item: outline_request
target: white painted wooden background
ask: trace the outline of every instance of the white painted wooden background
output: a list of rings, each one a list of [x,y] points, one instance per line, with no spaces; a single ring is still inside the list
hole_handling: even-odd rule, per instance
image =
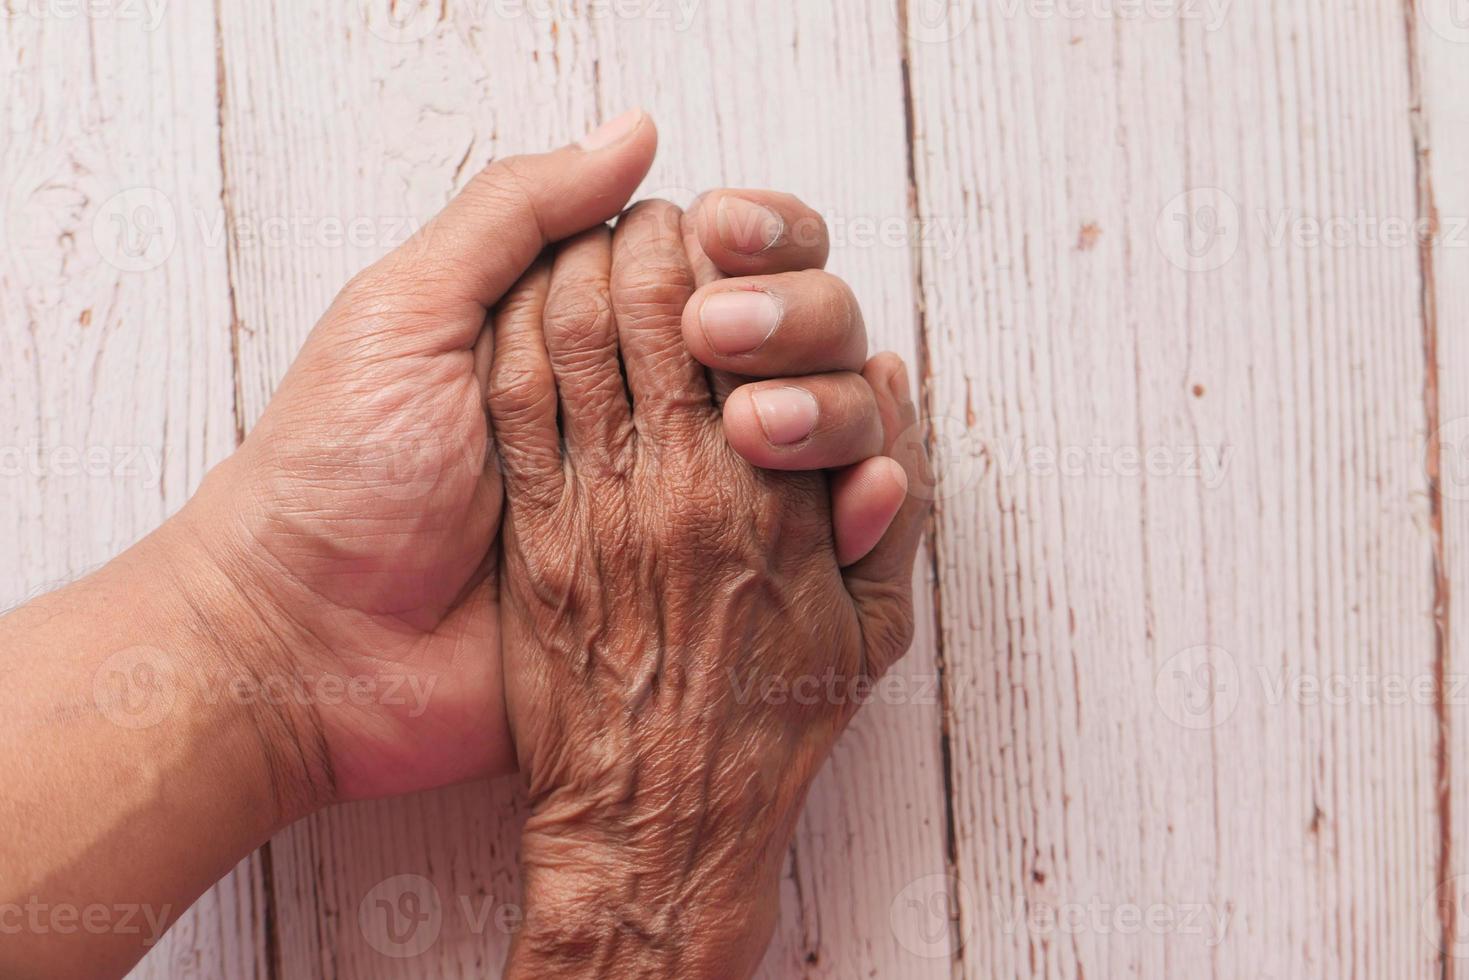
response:
[[[662,156],[644,191],[683,203],[710,186],[772,186],[800,194],[827,215],[836,239],[832,267],[856,287],[878,342],[917,364],[945,480],[920,581],[920,639],[901,669],[907,694],[864,713],[820,778],[791,853],[768,977],[1432,978],[1469,972],[1469,737],[1469,652],[1453,628],[1469,611],[1469,125],[1469,0],[214,0],[0,0],[0,603],[8,607],[101,563],[169,515],[258,416],[310,326],[349,274],[391,246],[493,156],[562,143],[631,104],[649,107],[663,130]],[[138,978],[496,977],[514,913],[520,797],[512,781],[331,810],[284,833],[208,894],[135,971]],[[425,877],[438,915],[400,945],[369,920],[406,874]]]

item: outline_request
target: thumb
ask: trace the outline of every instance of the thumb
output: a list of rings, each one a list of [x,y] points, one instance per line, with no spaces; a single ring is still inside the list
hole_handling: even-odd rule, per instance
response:
[[[377,263],[366,274],[371,281],[391,283],[390,290],[432,289],[437,308],[447,304],[491,308],[526,270],[546,246],[614,218],[623,209],[651,166],[657,147],[657,131],[650,115],[636,108],[601,126],[577,143],[547,153],[503,158],[486,167],[435,217],[402,246]]]

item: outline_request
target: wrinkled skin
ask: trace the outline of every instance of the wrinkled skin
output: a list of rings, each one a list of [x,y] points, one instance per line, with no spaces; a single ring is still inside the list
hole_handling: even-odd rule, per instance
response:
[[[680,321],[697,279],[680,241],[677,209],[652,201],[622,217],[611,242],[600,229],[581,236],[523,279],[496,313],[490,392],[496,441],[507,465],[502,608],[509,718],[534,805],[522,843],[528,918],[511,957],[512,976],[744,976],[753,971],[773,929],[780,862],[809,783],[855,709],[854,685],[880,677],[908,647],[914,627],[909,577],[927,505],[912,494],[876,550],[845,571],[837,563],[827,474],[758,471],[730,448],[704,372],[680,341]],[[886,450],[913,485],[928,479],[901,361],[877,357],[864,371],[881,408]],[[815,699],[769,696],[803,681]],[[560,397],[544,394],[552,377]]]
[[[410,241],[349,282],[313,331],[257,424],[237,452],[212,473],[183,515],[261,621],[271,649],[239,651],[240,671],[306,694],[261,708],[262,741],[273,747],[283,810],[298,814],[330,801],[404,793],[514,768],[503,717],[495,550],[503,499],[484,409],[484,371],[474,355],[488,312],[549,242],[605,221],[619,211],[651,164],[657,141],[651,121],[644,117],[617,145],[593,151],[577,146],[497,162],[475,177],[465,191]],[[358,685],[364,695],[349,697],[323,681]]]
[[[516,762],[505,715],[500,649],[498,537],[503,500],[501,478],[485,410],[490,362],[487,315],[548,244],[615,218],[652,163],[657,133],[644,115],[630,134],[594,150],[572,145],[546,154],[504,159],[485,170],[414,239],[353,279],[321,319],[241,449],[215,470],[176,522],[229,580],[225,603],[242,605],[213,624],[212,632],[233,646],[234,672],[264,689],[291,692],[273,703],[252,702],[285,819],[337,800],[393,795],[514,770]],[[739,192],[785,212],[787,223],[809,233],[747,255],[722,247],[721,229],[739,245],[760,227],[719,229],[711,216],[691,246],[706,279],[818,268],[828,253],[825,226],[807,208],[782,194]],[[850,440],[845,449],[817,438],[786,452],[761,448],[747,418],[737,432],[761,464],[805,468],[856,463],[874,451]],[[747,374],[775,378],[835,367],[821,361],[827,326],[818,317],[793,323],[792,330],[815,355],[797,348],[777,364],[768,345],[763,361],[740,362]],[[866,387],[849,361],[841,377]],[[725,191],[705,196],[712,215]]]

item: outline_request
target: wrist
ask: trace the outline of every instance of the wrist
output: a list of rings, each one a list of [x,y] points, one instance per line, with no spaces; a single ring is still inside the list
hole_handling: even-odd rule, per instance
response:
[[[665,821],[615,829],[598,820],[586,820],[586,807],[541,807],[526,823],[521,842],[524,918],[511,949],[506,976],[737,978],[754,975],[778,919],[778,880],[789,836],[788,828],[747,824],[743,833]]]
[[[177,695],[205,708],[218,725],[248,732],[249,753],[275,815],[272,823],[279,829],[333,801],[330,766],[315,708],[300,692],[297,662],[312,641],[277,612],[252,563],[229,535],[229,521],[211,513],[207,500],[197,499],[117,560],[134,574],[161,607],[179,655],[171,666]]]
[[[507,980],[553,976],[564,978],[744,978],[754,975],[778,919],[778,892],[774,876],[756,888],[748,880],[737,889],[698,886],[701,876],[695,873],[671,889],[665,877],[620,860],[526,871],[523,884],[524,917],[513,941],[506,969]],[[574,851],[562,851],[562,856],[580,862]]]

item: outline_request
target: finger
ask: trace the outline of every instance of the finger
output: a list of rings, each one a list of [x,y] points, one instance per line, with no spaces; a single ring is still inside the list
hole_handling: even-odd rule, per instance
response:
[[[724,430],[729,444],[749,463],[769,470],[809,470],[847,466],[882,452],[883,430],[872,391],[862,376],[854,373],[838,373],[751,383],[734,390],[724,408]]]
[[[694,290],[692,274],[680,235],[680,211],[664,201],[644,201],[636,205],[620,219],[614,232],[610,285],[620,350],[633,405],[634,423],[640,433],[652,433],[678,416],[711,411],[712,405],[703,369],[691,356],[683,340],[681,324],[683,310]]]
[[[725,277],[724,273],[706,254],[700,240],[700,233],[696,220],[703,195],[690,206],[692,207],[681,216],[681,230],[686,254],[693,272],[696,289]]]
[[[898,462],[905,471],[908,493],[886,534],[866,556],[846,570],[845,579],[864,623],[864,635],[868,643],[869,670],[879,676],[905,651],[912,639],[913,622],[911,587],[914,563],[931,508],[933,479],[908,380],[906,366],[895,354],[880,354],[870,361],[862,374],[874,392],[884,429],[884,454]],[[859,509],[863,505],[843,502],[841,508]]]
[[[380,289],[389,284],[397,297],[417,291],[432,296],[435,304],[492,307],[549,244],[611,219],[619,213],[649,169],[656,150],[657,132],[650,116],[637,109],[608,123],[576,144],[547,153],[499,159],[478,174],[448,206],[402,246],[357,278],[363,288]],[[444,336],[424,338],[450,349],[469,348],[478,332],[451,317],[444,319]]]
[[[545,341],[560,398],[561,427],[570,450],[580,457],[615,461],[624,459],[633,434],[631,410],[619,360],[617,329],[610,296],[612,237],[609,228],[600,225],[562,244],[556,256],[543,320]]]
[[[869,554],[891,526],[907,497],[908,485],[906,472],[901,464],[889,457],[877,456],[834,473],[831,480],[832,520],[837,559],[840,567],[847,567]]]
[[[542,334],[542,319],[550,282],[550,263],[543,258],[515,285],[495,310],[493,352],[487,396],[496,448],[503,468],[507,494],[512,503],[518,496],[542,502],[556,499],[562,488],[563,474],[557,422],[557,397],[554,377]]]
[[[867,359],[868,340],[860,307],[851,289],[840,279],[819,269],[768,276],[722,280],[699,289],[685,309],[682,324],[684,339],[693,356],[707,367],[749,377],[768,378],[838,371],[860,371]]]
[[[823,268],[829,255],[829,233],[821,215],[792,195],[763,190],[723,189],[704,194],[694,205],[692,223],[697,230],[699,243],[711,262],[725,273],[736,277]]]

